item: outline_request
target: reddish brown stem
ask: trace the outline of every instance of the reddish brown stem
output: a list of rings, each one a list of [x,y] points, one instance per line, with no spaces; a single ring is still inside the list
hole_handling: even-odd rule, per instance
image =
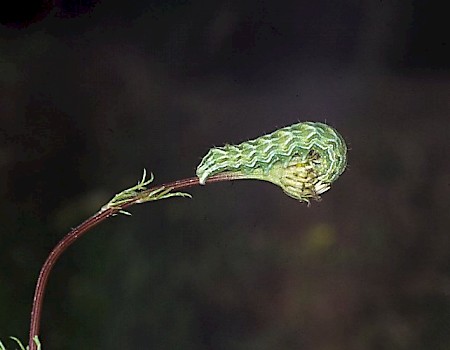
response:
[[[142,196],[162,187],[174,191],[184,189],[195,186],[200,184],[197,177],[184,179],[153,187],[140,193],[137,197],[124,204],[119,208],[109,208],[98,212],[70,231],[53,249],[47,258],[41,269],[36,285],[32,308],[29,338],[29,350],[37,350],[37,346],[32,338],[39,335],[42,309],[45,291],[49,276],[56,262],[63,252],[78,239],[94,227],[108,218],[116,214],[120,211],[137,203]],[[209,177],[207,183],[219,182],[233,180],[240,176],[224,173]]]

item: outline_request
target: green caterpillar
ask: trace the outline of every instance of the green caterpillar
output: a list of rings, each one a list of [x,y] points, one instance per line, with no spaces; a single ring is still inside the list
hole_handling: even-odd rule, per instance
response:
[[[344,139],[335,129],[323,123],[317,122],[303,122],[282,128],[264,136],[236,145],[227,145],[210,149],[197,168],[196,174],[199,179],[200,184],[204,184],[209,176],[224,172],[231,172],[235,178],[257,179],[271,182],[281,187],[286,194],[300,201],[309,202],[309,198],[320,199],[319,195],[328,190],[331,184],[342,174],[346,167],[346,157],[347,149]]]

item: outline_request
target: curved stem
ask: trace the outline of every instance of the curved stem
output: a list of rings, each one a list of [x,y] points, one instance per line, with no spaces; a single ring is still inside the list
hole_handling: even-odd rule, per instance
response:
[[[137,203],[149,193],[161,188],[175,190],[185,189],[199,185],[199,181],[197,177],[193,177],[179,180],[153,187],[139,193],[133,198],[119,207],[101,210],[86,220],[66,234],[53,249],[47,258],[41,269],[36,285],[31,314],[30,330],[29,335],[29,350],[36,350],[37,348],[34,338],[39,335],[43,301],[49,276],[55,264],[62,253],[78,239],[91,229],[110,217],[116,214],[120,211]],[[223,173],[209,177],[206,183],[219,182],[233,180],[241,178],[238,174]]]

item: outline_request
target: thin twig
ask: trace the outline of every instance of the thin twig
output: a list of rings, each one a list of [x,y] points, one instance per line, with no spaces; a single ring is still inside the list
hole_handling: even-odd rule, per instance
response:
[[[30,330],[29,337],[29,350],[37,350],[37,346],[33,339],[39,335],[43,301],[49,276],[55,264],[60,256],[77,240],[93,228],[108,218],[135,204],[142,202],[142,198],[144,198],[153,192],[160,191],[167,189],[171,191],[185,189],[199,185],[199,181],[197,177],[183,179],[153,187],[147,190],[137,193],[135,197],[131,198],[119,207],[104,208],[86,220],[66,234],[53,249],[47,258],[41,269],[36,285],[31,314]],[[223,173],[208,178],[207,183],[219,182],[233,180],[241,178],[238,174]]]

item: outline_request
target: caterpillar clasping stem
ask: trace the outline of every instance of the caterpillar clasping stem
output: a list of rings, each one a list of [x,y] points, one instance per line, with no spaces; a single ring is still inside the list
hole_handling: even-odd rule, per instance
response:
[[[199,165],[196,173],[201,184],[205,184],[205,182],[210,176],[225,172],[236,175],[240,179],[254,179],[268,181],[280,187],[289,196],[300,201],[309,203],[311,199],[319,200],[321,194],[329,190],[331,185],[342,173],[345,169],[347,148],[344,139],[335,129],[323,123],[317,122],[302,122],[275,131],[271,133],[237,145],[227,145],[210,149]]]

